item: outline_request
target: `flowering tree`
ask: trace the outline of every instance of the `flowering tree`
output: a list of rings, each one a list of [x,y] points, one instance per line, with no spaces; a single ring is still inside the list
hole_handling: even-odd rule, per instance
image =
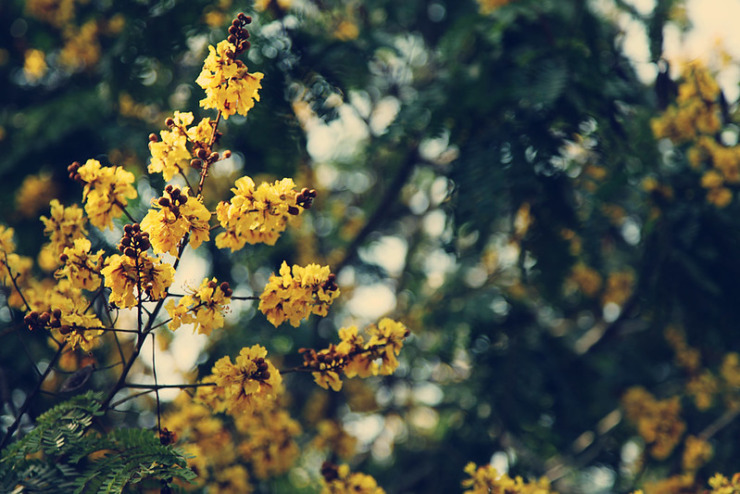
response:
[[[0,354],[3,441],[0,490],[58,488],[68,491],[325,492],[736,492],[739,361],[736,337],[738,217],[737,102],[718,77],[734,59],[720,49],[706,60],[665,59],[664,30],[690,28],[682,0],[658,0],[650,11],[628,1],[270,0],[238,5],[229,1],[137,2],[19,0],[0,4],[0,132],[0,216],[0,275],[4,286]],[[625,25],[645,27],[648,59],[632,61],[623,48]]]

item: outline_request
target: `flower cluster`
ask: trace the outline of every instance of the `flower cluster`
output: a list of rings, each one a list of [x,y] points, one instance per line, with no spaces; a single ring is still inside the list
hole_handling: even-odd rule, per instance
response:
[[[628,390],[622,398],[622,402],[627,418],[637,426],[638,433],[650,445],[650,451],[653,457],[660,460],[667,458],[679,442],[686,428],[686,423],[680,418],[681,405],[677,396],[663,400],[658,400],[650,393],[642,387],[633,387]]]
[[[317,434],[312,443],[312,447],[320,450],[327,449],[342,458],[350,458],[355,454],[358,442],[357,438],[351,435],[335,420],[323,419],[317,425]]]
[[[63,252],[60,256],[60,260],[64,265],[55,272],[55,278],[67,278],[73,287],[92,291],[98,288],[101,280],[100,271],[102,267],[102,257],[105,251],[99,250],[96,254],[91,253],[91,241],[85,238],[79,238],[74,240],[73,246],[64,248]]]
[[[327,315],[329,307],[340,292],[336,284],[335,277],[330,271],[329,267],[316,264],[310,264],[305,267],[294,265],[292,270],[284,260],[277,276],[273,274],[269,279],[268,283],[260,297],[259,309],[275,327],[288,320],[293,327],[298,327],[302,319],[308,318],[311,313],[324,317]]]
[[[14,229],[0,224],[0,283],[9,287],[13,283],[11,277],[18,282],[20,278],[25,278],[26,274],[30,271],[32,264],[31,260],[16,253],[15,252],[16,247],[13,239]],[[20,306],[16,303],[22,300],[17,300],[13,304],[13,299],[20,299],[14,291],[9,301],[10,305],[15,307]]]
[[[190,234],[189,243],[193,248],[197,248],[203,242],[209,239],[209,228],[210,212],[197,198],[189,196],[188,188],[182,190],[171,185],[167,185],[163,196],[152,201],[153,208],[149,210],[141,223],[141,229],[149,234],[152,248],[155,253],[168,253],[172,255],[177,255],[177,246],[186,234]]]
[[[215,278],[211,280],[205,278],[197,289],[181,298],[177,304],[172,300],[165,306],[172,320],[168,325],[169,329],[174,331],[183,324],[195,323],[194,330],[201,334],[210,335],[212,330],[224,327],[224,314],[231,300],[232,291],[227,282],[219,284]]]
[[[690,144],[686,153],[689,163],[694,169],[701,170],[703,164],[707,164],[709,168],[704,170],[701,179],[701,187],[706,189],[707,201],[720,208],[727,206],[732,201],[733,195],[728,185],[740,185],[740,146],[727,146],[716,138],[722,127],[720,96],[720,88],[710,71],[700,63],[695,62],[688,65],[683,75],[676,104],[669,107],[662,116],[651,121],[654,135],[659,138],[668,138],[676,144]]]
[[[703,439],[692,435],[688,435],[684,443],[684,449],[682,459],[682,466],[685,471],[696,471],[709,461],[713,454],[713,449],[710,443]]]
[[[124,235],[119,245],[119,249],[124,255],[115,254],[109,257],[107,265],[100,271],[105,279],[105,286],[111,289],[110,303],[122,308],[137,306],[137,295],[140,299],[145,295],[150,300],[161,300],[166,296],[167,290],[173,281],[174,269],[171,265],[149,256],[146,252],[151,246],[148,233],[142,232],[139,224],[124,226]]]
[[[510,3],[513,0],[477,0],[481,14],[489,14],[493,12],[499,8]]]
[[[545,477],[537,481],[527,482],[518,476],[513,479],[506,474],[500,474],[492,465],[478,466],[472,462],[465,465],[464,472],[471,477],[462,481],[462,486],[466,489],[463,494],[479,494],[498,493],[498,492],[510,494],[555,494],[555,491],[551,490],[549,482]]]
[[[322,466],[321,471],[323,482],[321,494],[384,494],[385,492],[382,488],[378,486],[376,480],[372,477],[366,474],[350,472],[349,466],[345,464],[337,466],[326,461]]]
[[[709,484],[712,489],[708,494],[736,494],[740,493],[740,473],[735,473],[730,480],[717,472],[709,481]]]
[[[82,294],[80,289],[73,287],[67,280],[61,280],[51,287],[39,285],[29,287],[24,293],[32,309],[24,318],[24,322],[31,330],[48,329],[57,340],[66,340],[72,349],[79,348],[88,353],[97,342],[97,337],[103,334],[102,324],[95,314],[91,312],[91,304]]]
[[[246,116],[248,112],[260,98],[258,91],[261,87],[262,73],[249,73],[246,65],[235,57],[249,47],[247,30],[243,27],[252,20],[247,16],[240,14],[229,29],[229,39],[219,42],[216,47],[209,46],[209,54],[205,61],[201,72],[195,82],[206,91],[206,97],[199,102],[203,108],[219,110],[225,119],[236,113]]]
[[[149,147],[152,157],[148,169],[149,173],[162,173],[164,180],[169,181],[177,174],[184,172],[200,149],[210,149],[210,141],[214,131],[213,123],[209,118],[204,118],[195,126],[188,128],[192,123],[194,119],[192,112],[180,112],[176,111],[173,118],[169,118],[164,122],[172,130],[162,130],[160,134],[161,140],[154,134],[149,135]],[[186,147],[189,141],[192,146],[192,152]]]
[[[91,224],[102,230],[108,228],[113,229],[112,219],[122,215],[124,207],[128,204],[128,200],[138,197],[136,190],[133,186],[134,175],[119,166],[111,167],[103,167],[99,161],[90,158],[84,165],[75,162],[67,168],[72,178],[84,184],[83,197],[85,204],[85,209]]]
[[[304,188],[300,193],[294,190],[295,185],[292,179],[286,178],[271,184],[263,183],[256,187],[254,181],[247,175],[235,181],[235,187],[231,189],[234,195],[229,202],[221,201],[216,210],[218,221],[225,230],[216,237],[216,245],[220,248],[230,248],[232,252],[242,248],[246,244],[265,243],[273,246],[286,227],[289,221],[310,206],[317,192]]]
[[[76,205],[65,207],[55,198],[50,203],[50,217],[42,216],[40,218],[44,225],[44,233],[51,241],[42,248],[40,256],[42,267],[53,268],[59,264],[59,256],[63,253],[65,248],[73,246],[75,240],[85,238],[88,233],[86,227],[87,218],[83,215],[83,210]]]
[[[233,364],[228,356],[223,357],[217,361],[212,369],[212,374],[204,379],[204,383],[213,382],[215,386],[199,388],[198,398],[216,411],[224,411],[235,415],[252,411],[259,407],[275,400],[282,391],[282,377],[279,372],[270,361],[266,359],[267,350],[258,344],[248,348],[243,348]]]
[[[235,425],[242,438],[238,447],[239,454],[251,464],[255,476],[260,479],[264,479],[283,474],[291,468],[300,453],[296,439],[302,432],[299,423],[290,417],[289,413],[272,402],[260,407],[250,414],[241,414],[235,417]]]
[[[311,349],[301,349],[304,356],[304,368],[311,370],[315,381],[318,385],[326,389],[330,387],[335,391],[339,391],[343,385],[339,375],[340,370],[349,378],[357,376],[363,378],[375,375],[391,375],[395,370],[399,363],[396,357],[400,352],[405,338],[409,335],[409,331],[402,323],[394,321],[388,318],[384,318],[376,325],[371,325],[364,331],[370,339],[366,342],[355,326],[340,329],[339,334],[341,341],[338,345],[331,344],[328,348],[318,351]]]

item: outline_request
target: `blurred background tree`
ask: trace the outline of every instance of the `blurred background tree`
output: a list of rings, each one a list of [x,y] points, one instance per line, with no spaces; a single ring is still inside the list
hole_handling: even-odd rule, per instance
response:
[[[3,220],[15,227],[19,250],[35,254],[44,240],[39,215],[48,214],[48,200],[77,201],[81,188],[65,178],[68,163],[93,157],[136,172],[140,197],[131,210],[140,219],[162,184],[146,181],[147,134],[159,131],[173,110],[194,111],[203,95],[195,84],[208,45],[218,42],[236,11],[254,14],[249,68],[265,74],[260,102],[247,117],[230,117],[221,143],[235,155],[215,172],[208,197],[222,198],[237,176],[290,177],[319,191],[314,210],[274,248],[255,247],[234,255],[214,248],[189,260],[188,277],[199,280],[206,266],[243,296],[258,293],[281,261],[328,263],[337,275],[345,303],[334,307],[329,317],[294,330],[272,328],[249,303],[233,306],[230,333],[206,347],[194,339],[195,356],[178,370],[210,369],[216,358],[257,342],[286,355],[285,367],[299,365],[298,348],[325,346],[339,326],[368,323],[386,314],[401,319],[413,332],[396,374],[367,383],[350,381],[341,394],[306,385],[306,376],[290,375],[291,409],[309,432],[323,417],[337,420],[360,441],[353,465],[375,476],[388,492],[457,492],[466,462],[487,463],[525,477],[547,475],[561,492],[627,492],[639,486],[655,491],[668,485],[703,486],[715,471],[730,475],[736,471],[740,373],[737,338],[740,229],[736,102],[727,102],[712,77],[719,66],[697,62],[673,72],[662,56],[665,25],[689,29],[681,0],[661,0],[645,15],[627,1],[497,0],[261,0],[253,5],[230,1],[9,0],[0,5],[0,208]],[[8,421],[36,380],[32,363],[49,358],[45,338],[25,332],[19,314],[3,309],[0,388]],[[618,21],[626,17],[645,25],[656,78],[648,83],[637,77]],[[130,425],[153,425],[144,401],[117,419]],[[296,473],[257,486],[261,492],[295,488],[303,477]],[[52,392],[34,401],[29,415],[36,416],[62,397]],[[94,232],[98,242],[114,245],[121,233]],[[713,452],[702,456],[694,451],[697,438]],[[104,351],[86,357],[105,362]],[[103,374],[87,386],[104,386]],[[58,391],[62,373],[47,391]],[[636,385],[648,392],[634,399]]]

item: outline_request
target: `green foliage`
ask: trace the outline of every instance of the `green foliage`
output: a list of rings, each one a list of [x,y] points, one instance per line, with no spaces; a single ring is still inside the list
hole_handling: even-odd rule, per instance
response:
[[[94,392],[88,392],[61,403],[38,417],[34,428],[24,437],[7,448],[0,461],[0,488],[4,492],[10,492],[22,488],[21,492],[71,492],[82,494],[127,492],[132,485],[141,483],[159,485],[158,480],[168,485],[174,478],[190,482],[196,475],[188,469],[184,457],[171,446],[162,445],[154,433],[148,430],[127,428],[114,430],[108,434],[102,434],[93,429],[94,422],[103,415],[99,398]]]

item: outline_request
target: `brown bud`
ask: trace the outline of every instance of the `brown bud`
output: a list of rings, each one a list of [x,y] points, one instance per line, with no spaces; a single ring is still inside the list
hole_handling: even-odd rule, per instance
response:
[[[208,157],[208,153],[205,149],[201,148],[199,148],[196,153],[196,155],[199,159],[204,160]]]
[[[163,207],[169,207],[170,205],[170,200],[166,197],[162,197],[158,199],[158,204]]]
[[[66,254],[62,253],[59,257],[60,262],[65,263],[67,262],[68,258],[68,256]]]
[[[218,152],[214,152],[208,157],[209,161],[215,161],[219,160],[220,156]]]
[[[222,282],[220,285],[220,289],[224,292],[226,292],[228,289],[229,291],[230,286],[228,282]]]
[[[62,313],[61,309],[57,308],[52,311],[52,315],[55,319],[59,319],[60,318]]]
[[[123,252],[125,256],[126,256],[133,259],[136,258],[136,252],[134,248],[132,247],[126,247]]]
[[[218,286],[216,282],[212,280],[210,282],[209,280],[208,286],[209,288],[214,289]]]
[[[195,158],[191,160],[190,165],[193,168],[199,169],[202,165],[202,161],[199,159]]]
[[[225,150],[223,153],[223,158],[226,159],[230,158],[232,156],[232,152],[229,150]]]
[[[54,328],[58,328],[61,327],[61,323],[60,319],[52,319],[50,323],[50,327]]]
[[[235,35],[231,34],[227,36],[227,41],[232,44],[235,44],[237,39]]]
[[[170,128],[174,126],[175,124],[175,122],[173,118],[169,117],[165,120],[165,125]]]
[[[293,206],[289,206],[288,209],[288,213],[292,215],[298,215],[300,212],[301,211],[297,208]]]
[[[152,142],[158,142],[159,140],[157,135],[153,133],[150,133],[148,137],[149,141]]]
[[[228,33],[231,35],[236,35],[239,31],[240,30],[238,26],[233,24],[228,28]]]
[[[68,325],[61,325],[61,327],[59,329],[61,334],[65,335],[70,333],[72,331],[72,327]]]

